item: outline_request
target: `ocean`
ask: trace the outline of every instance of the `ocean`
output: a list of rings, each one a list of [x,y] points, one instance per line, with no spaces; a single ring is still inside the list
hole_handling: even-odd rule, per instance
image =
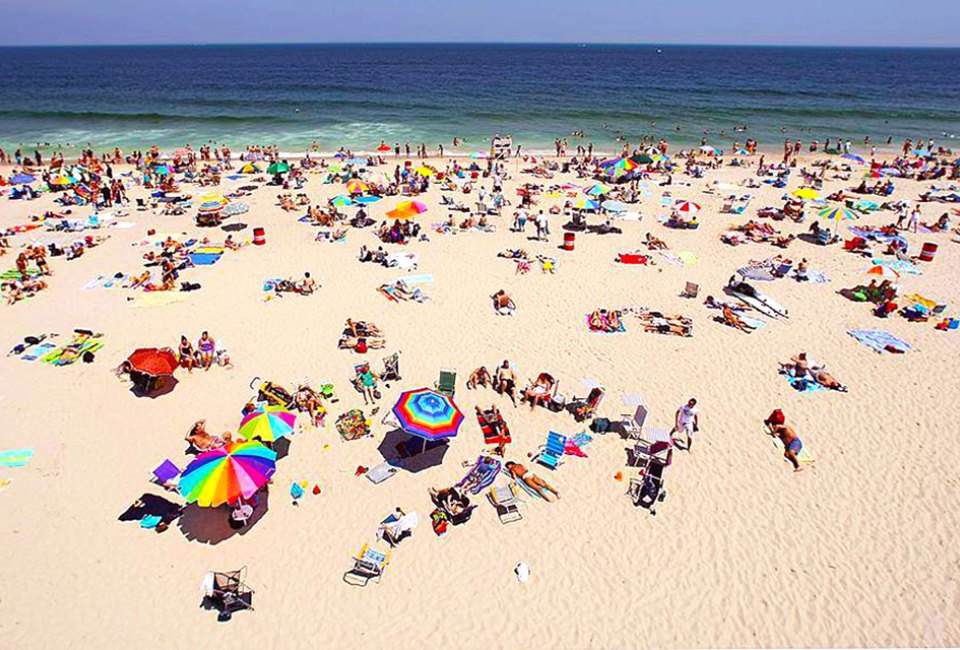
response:
[[[960,49],[804,48],[646,45],[353,44],[347,45],[240,45],[0,48],[0,146],[75,150],[81,146],[133,148],[159,144],[163,149],[223,140],[237,149],[247,144],[277,144],[282,151],[301,152],[316,141],[324,152],[346,146],[358,151],[372,151],[380,142],[426,144],[432,153],[441,142],[449,153],[454,135],[466,141],[460,153],[487,148],[493,133],[510,134],[529,151],[550,150],[556,137],[567,137],[571,144],[593,142],[597,151],[615,151],[618,136],[636,144],[642,136],[667,137],[673,146],[698,144],[705,130],[712,145],[726,149],[735,139],[756,138],[763,147],[779,147],[785,137],[804,140],[843,137],[860,143],[867,134],[876,142],[933,137],[948,146],[960,127]],[[572,137],[574,131],[584,131],[582,140]]]

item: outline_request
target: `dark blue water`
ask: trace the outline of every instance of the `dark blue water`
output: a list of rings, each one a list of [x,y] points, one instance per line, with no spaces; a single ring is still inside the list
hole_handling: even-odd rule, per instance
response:
[[[582,129],[600,150],[614,150],[617,130],[633,143],[642,135],[665,136],[680,144],[698,143],[704,129],[712,131],[711,143],[723,148],[744,134],[733,134],[734,126],[745,124],[762,145],[775,146],[787,135],[805,139],[843,136],[855,140],[932,136],[946,143],[945,134],[960,134],[960,49],[877,49],[560,45],[329,45],[0,48],[0,145],[47,143],[63,146],[178,146],[220,139],[238,147],[248,143],[277,144],[285,151],[301,151],[315,140],[328,152],[344,144],[358,150],[372,149],[382,140],[449,146],[454,135],[468,140],[462,151],[482,149],[493,133],[511,134],[529,150],[548,148],[554,139]]]

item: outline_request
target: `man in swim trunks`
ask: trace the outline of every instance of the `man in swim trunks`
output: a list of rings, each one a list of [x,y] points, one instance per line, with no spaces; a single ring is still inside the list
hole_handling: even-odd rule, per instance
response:
[[[507,394],[516,408],[516,375],[508,360],[504,359],[502,363],[497,369],[495,375],[495,381],[494,385],[498,393],[503,394]]]
[[[798,455],[802,449],[802,442],[791,426],[784,424],[774,424],[769,426],[771,435],[779,438],[784,446],[784,457],[792,463],[795,472],[799,472],[803,469],[799,462]]]
[[[560,498],[558,491],[547,483],[542,479],[528,470],[521,464],[509,461],[505,465],[506,469],[511,476],[517,480],[521,481],[539,496],[548,502],[552,502]]]

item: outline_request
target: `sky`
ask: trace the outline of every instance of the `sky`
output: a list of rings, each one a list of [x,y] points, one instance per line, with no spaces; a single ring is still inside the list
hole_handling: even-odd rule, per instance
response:
[[[0,22],[0,45],[38,45],[299,42],[532,42],[899,46],[960,47],[960,0],[715,0],[377,0],[162,0],[156,3],[127,0],[0,0],[5,18]]]

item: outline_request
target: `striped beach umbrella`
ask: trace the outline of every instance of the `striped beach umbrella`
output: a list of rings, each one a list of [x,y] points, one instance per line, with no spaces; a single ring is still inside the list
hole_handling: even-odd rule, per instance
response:
[[[867,270],[867,275],[876,276],[888,280],[894,281],[899,280],[900,274],[894,269],[884,265],[876,265]]]
[[[238,431],[239,435],[248,441],[257,439],[269,442],[291,435],[295,432],[296,414],[291,412],[280,406],[265,406],[249,413],[242,419]]]
[[[680,200],[675,203],[674,208],[676,211],[686,214],[696,214],[701,210],[701,206],[699,204],[685,200]]]
[[[217,507],[225,503],[232,503],[241,498],[250,499],[270,478],[276,470],[276,453],[257,441],[238,441],[198,455],[187,467],[181,476],[178,487],[181,494],[188,503],[196,503],[202,507]]]
[[[600,207],[596,200],[584,197],[582,197],[573,203],[573,208],[579,210],[596,210]]]
[[[402,393],[392,410],[403,430],[427,441],[435,441],[456,436],[464,418],[462,413],[450,397],[427,388],[422,388]]]
[[[836,204],[823,209],[819,213],[820,218],[837,221],[844,220],[853,220],[858,216],[851,210],[844,205]]]
[[[363,181],[357,179],[353,179],[346,182],[346,187],[347,191],[351,194],[361,194],[369,190],[369,185]]]
[[[610,187],[602,183],[597,183],[584,190],[584,193],[591,196],[601,196],[607,194],[611,191]]]
[[[334,207],[348,207],[354,205],[353,201],[350,196],[343,195],[339,195],[334,197],[331,202]]]

